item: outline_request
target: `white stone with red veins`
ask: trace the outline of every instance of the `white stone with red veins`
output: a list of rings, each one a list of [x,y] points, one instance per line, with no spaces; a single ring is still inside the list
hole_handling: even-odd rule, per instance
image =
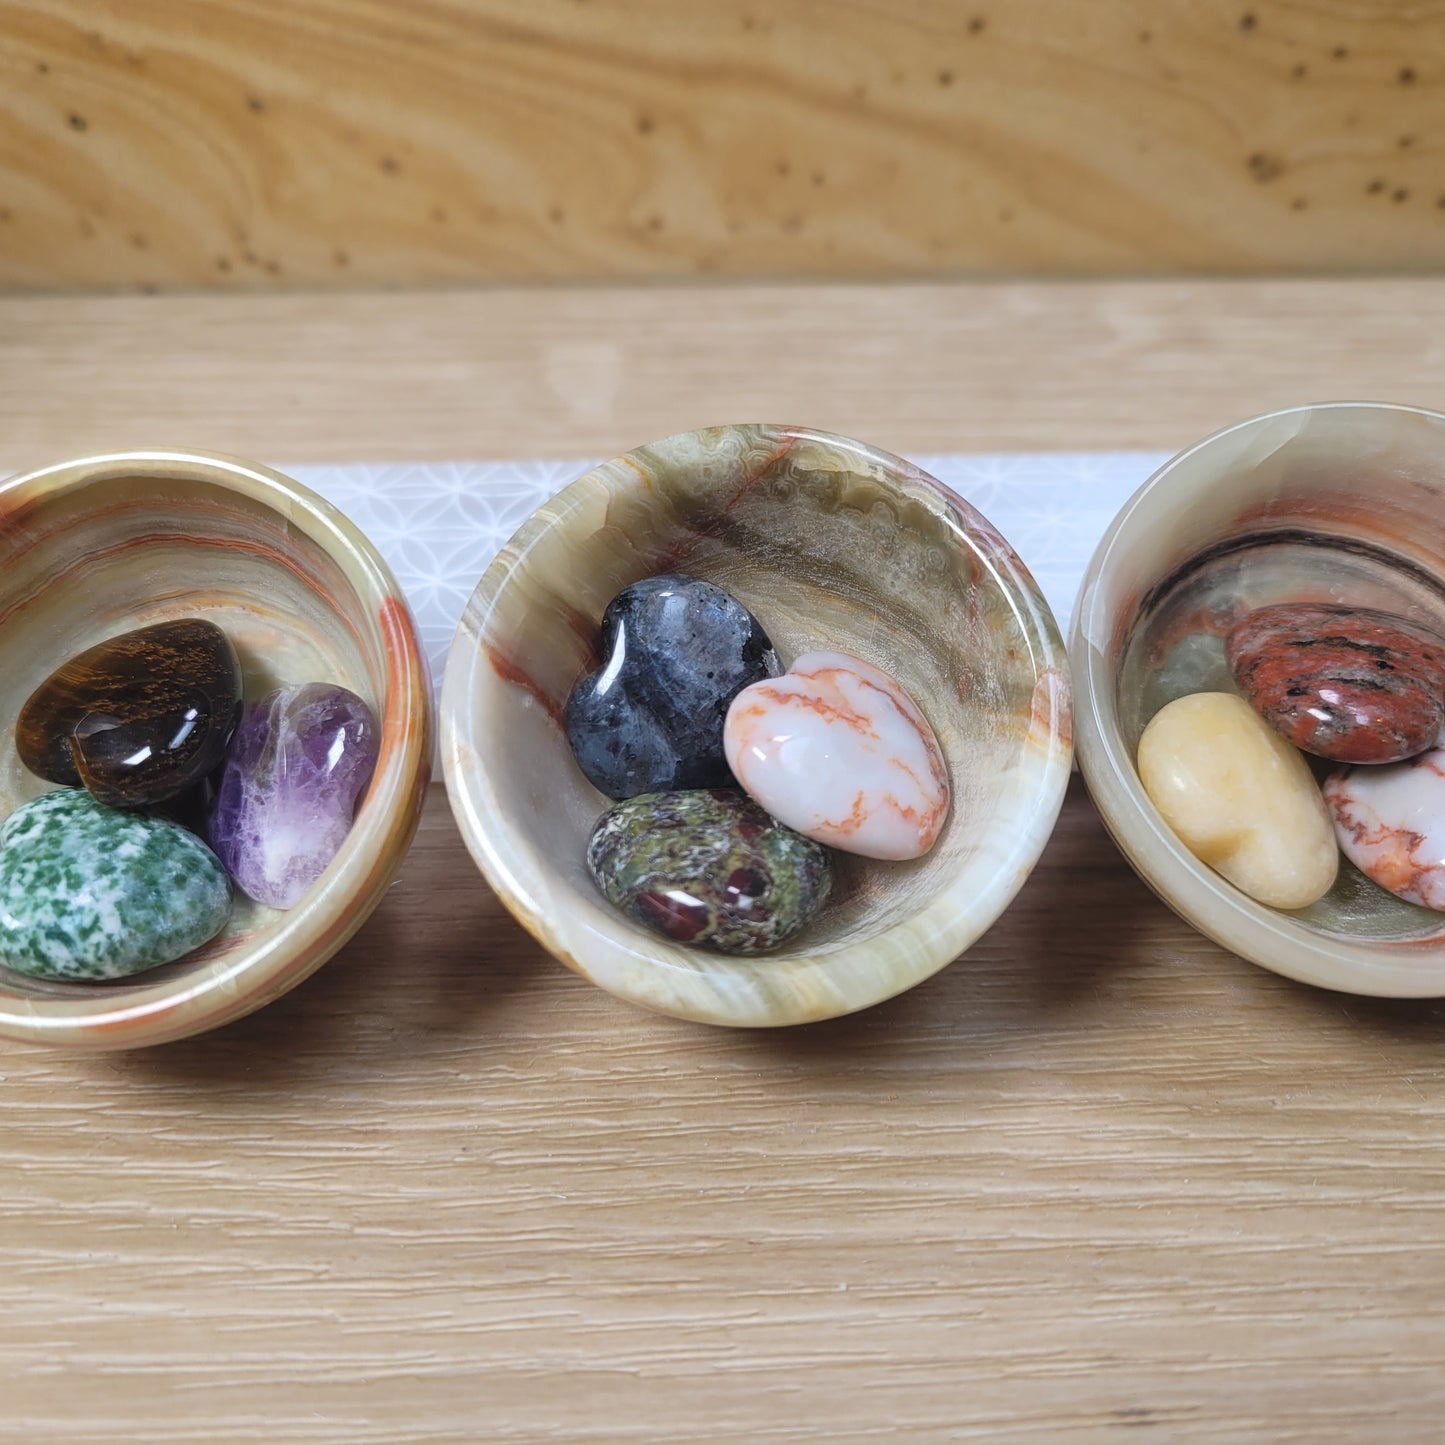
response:
[[[727,760],[740,785],[768,812],[793,829],[828,846],[869,857],[899,861],[927,854],[941,831],[949,806],[949,783],[944,757],[932,728],[906,690],[888,674],[857,657],[835,652],[815,652],[800,657],[784,676],[751,684],[731,703],[723,733]]]
[[[1350,766],[1332,773],[1323,788],[1342,851],[1360,870],[1382,887],[1405,900],[1439,911],[1445,911],[1445,748],[1438,747],[1406,761],[1382,766]]]

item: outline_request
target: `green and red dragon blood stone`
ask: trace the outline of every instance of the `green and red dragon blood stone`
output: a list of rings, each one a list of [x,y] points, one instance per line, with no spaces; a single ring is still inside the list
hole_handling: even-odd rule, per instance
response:
[[[777,822],[740,791],[713,789],[642,794],[609,808],[594,828],[587,850],[588,869],[604,896],[636,922],[672,940],[731,954],[752,954],[778,947],[807,924],[824,906],[833,883],[828,850]]]

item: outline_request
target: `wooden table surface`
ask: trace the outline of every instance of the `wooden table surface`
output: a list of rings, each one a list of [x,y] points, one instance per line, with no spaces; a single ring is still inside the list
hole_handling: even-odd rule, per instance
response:
[[[1445,1397],[1445,1009],[1338,997],[1291,984],[1225,954],[1178,922],[1123,865],[1076,785],[1043,860],[1011,910],[965,958],[914,992],[862,1015],[794,1031],[733,1034],[654,1017],[614,1001],[543,957],[478,880],[437,788],[399,882],[359,936],[327,968],[270,1009],[215,1034],[150,1052],[92,1057],[0,1046],[6,1112],[0,1143],[0,1438],[76,1442],[720,1441],[1169,1439],[1277,1442],[1438,1440]],[[707,419],[807,420],[903,449],[1175,446],[1265,406],[1330,396],[1445,399],[1445,281],[527,292],[311,297],[0,299],[0,451],[13,467],[110,446],[192,442],[277,461],[609,452]]]

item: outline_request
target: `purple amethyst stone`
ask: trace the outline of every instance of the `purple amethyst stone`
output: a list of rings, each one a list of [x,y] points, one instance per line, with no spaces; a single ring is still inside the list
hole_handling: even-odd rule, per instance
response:
[[[371,778],[379,755],[379,730],[369,705],[353,693],[336,685],[314,683],[282,688],[245,707],[221,769],[209,823],[210,844],[238,887],[253,900],[282,910],[294,906],[326,868],[348,835],[358,798]]]

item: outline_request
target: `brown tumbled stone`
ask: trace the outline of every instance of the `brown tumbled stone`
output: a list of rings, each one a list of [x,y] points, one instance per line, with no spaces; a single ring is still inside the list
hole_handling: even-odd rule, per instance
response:
[[[25,766],[43,778],[64,785],[85,787],[98,801],[114,807],[143,807],[174,797],[210,773],[221,762],[241,707],[241,669],[233,645],[221,629],[204,619],[185,618],[140,629],[104,641],[67,661],[34,692],[22,709],[15,728],[16,747]]]

